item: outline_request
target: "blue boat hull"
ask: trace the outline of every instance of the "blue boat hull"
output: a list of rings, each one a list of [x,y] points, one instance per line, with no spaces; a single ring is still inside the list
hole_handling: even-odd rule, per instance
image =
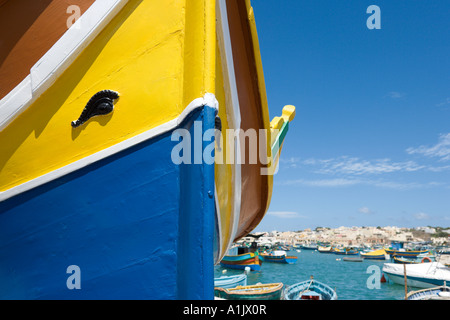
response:
[[[238,265],[234,264],[229,264],[221,262],[220,265],[225,268],[240,270],[245,270],[246,267],[250,268],[251,271],[260,271],[261,269],[261,265],[257,264]]]
[[[407,285],[412,287],[423,288],[432,288],[436,286],[443,286],[448,282],[444,280],[437,279],[433,279],[420,277],[416,277],[408,275],[407,278]],[[404,285],[404,276],[383,271],[393,282],[402,285]]]
[[[213,262],[215,222],[214,191],[214,164],[174,164],[171,158],[171,151],[178,141],[171,141],[171,131],[122,151],[65,176],[0,203],[0,299],[214,299]],[[215,109],[205,106],[193,111],[179,127],[192,131],[194,121],[202,121],[204,131],[214,127]]]

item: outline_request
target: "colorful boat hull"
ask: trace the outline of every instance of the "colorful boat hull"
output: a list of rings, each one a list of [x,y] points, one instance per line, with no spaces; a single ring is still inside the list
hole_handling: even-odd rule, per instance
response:
[[[423,250],[409,251],[405,251],[389,249],[385,249],[386,253],[392,256],[408,258],[416,258],[418,255],[427,253],[429,251],[427,250]]]
[[[284,107],[282,115],[270,122],[254,15],[249,1],[198,1],[82,0],[78,1],[81,17],[68,16],[69,1],[33,2],[24,13],[23,2],[5,0],[0,7],[2,29],[17,28],[0,49],[1,57],[8,57],[0,67],[0,265],[0,299],[213,299],[213,266],[221,261],[233,241],[247,234],[261,221],[269,206],[273,184],[273,177],[285,136],[295,112],[294,106]],[[256,163],[247,163],[240,157],[249,153],[249,144],[240,143],[240,134],[228,138],[225,131],[244,132],[251,129],[264,132],[256,144],[262,149]],[[40,51],[29,51],[36,44]]]
[[[221,266],[226,268],[243,270],[247,267],[249,267],[251,271],[258,271],[261,269],[262,261],[257,253],[249,253],[244,253],[246,254],[236,255],[232,256],[228,255],[223,258],[220,263]]]
[[[376,250],[366,253],[360,253],[360,256],[368,260],[386,260],[386,254],[385,250],[381,249],[382,250]]]
[[[0,297],[4,299],[87,299],[92,298],[119,299],[153,299],[212,298],[213,275],[212,254],[214,222],[213,216],[205,214],[209,210],[214,210],[214,200],[207,195],[214,187],[214,165],[178,166],[170,162],[170,152],[174,145],[169,132],[152,139],[148,140],[51,182],[0,203],[1,278]],[[187,117],[180,127],[194,129],[193,122],[200,120],[206,129],[214,126],[215,110],[206,106],[199,108]],[[67,283],[72,275],[66,272],[71,265],[79,267],[81,290],[72,289]],[[184,183],[194,186],[197,182],[196,194],[188,193],[181,187]],[[195,277],[177,278],[177,274],[186,272]],[[157,184],[151,182],[155,179],[165,181]],[[173,250],[180,245],[184,246],[181,250]],[[161,278],[155,276],[165,270]],[[179,199],[185,199],[182,207]],[[202,206],[206,211],[197,209]]]

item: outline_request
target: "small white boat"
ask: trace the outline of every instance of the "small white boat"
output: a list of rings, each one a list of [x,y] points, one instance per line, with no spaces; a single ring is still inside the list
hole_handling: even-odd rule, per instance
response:
[[[214,287],[229,288],[233,288],[239,286],[246,286],[247,284],[247,275],[245,274],[240,274],[242,275],[224,276],[214,279]]]

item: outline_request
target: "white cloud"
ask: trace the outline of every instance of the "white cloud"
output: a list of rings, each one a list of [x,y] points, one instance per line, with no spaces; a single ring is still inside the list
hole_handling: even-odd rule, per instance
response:
[[[367,207],[362,207],[358,209],[359,212],[366,215],[372,215],[374,212]]]
[[[419,165],[413,161],[398,162],[394,162],[389,159],[363,160],[356,157],[351,157],[343,156],[341,157],[323,160],[318,160],[310,159],[303,161],[303,164],[308,165],[321,165],[321,167],[315,172],[325,174],[330,174],[339,173],[356,175],[388,173],[400,171],[408,172],[417,171],[426,167],[422,165]]]
[[[268,215],[277,216],[275,217],[282,218],[305,218],[307,217],[299,214],[300,213],[289,211],[270,211],[266,214]]]
[[[445,134],[440,135],[438,143],[431,147],[422,145],[416,148],[411,147],[405,150],[409,154],[421,154],[428,157],[434,157],[438,158],[443,161],[450,160],[450,133]]]
[[[295,185],[313,187],[328,187],[332,188],[345,187],[360,185],[372,186],[382,188],[400,190],[407,190],[423,188],[427,188],[440,186],[443,184],[438,182],[420,183],[413,182],[407,183],[402,183],[391,181],[368,179],[354,179],[339,178],[335,179],[327,179],[305,180],[306,179],[288,180],[283,181],[276,183],[279,185]]]
[[[300,158],[294,157],[286,158],[280,157],[280,163],[281,163],[287,168],[296,168],[297,166],[297,164],[300,160]]]

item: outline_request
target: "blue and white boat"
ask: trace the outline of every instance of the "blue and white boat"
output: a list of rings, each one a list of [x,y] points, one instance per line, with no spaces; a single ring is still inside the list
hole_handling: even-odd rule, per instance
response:
[[[310,244],[304,243],[306,244],[301,245],[301,249],[308,250],[315,250],[319,247],[318,246],[316,243],[308,243]]]
[[[438,286],[442,286],[446,283],[450,283],[450,268],[438,262],[429,262],[431,263],[407,264],[385,263],[382,270],[384,274],[386,274],[389,279],[396,283],[404,286],[405,282],[405,267],[406,269],[407,286],[422,288],[430,288]]]
[[[246,271],[242,274],[228,276],[224,276],[220,277],[214,279],[214,287],[227,288],[234,288],[238,286],[247,286],[247,275],[250,270],[246,268]]]
[[[336,291],[329,286],[313,279],[310,279],[290,286],[285,290],[284,295],[284,300],[337,300],[337,296]]]
[[[407,294],[407,300],[450,300],[450,287],[446,286],[438,286],[432,288],[424,289],[416,291],[413,291]]]

